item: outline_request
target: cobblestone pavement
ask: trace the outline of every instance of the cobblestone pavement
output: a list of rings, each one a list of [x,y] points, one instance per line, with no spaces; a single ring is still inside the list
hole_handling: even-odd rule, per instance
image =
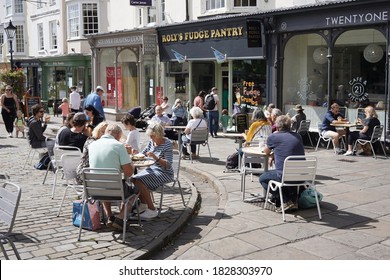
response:
[[[318,159],[318,164],[316,181],[318,189],[324,196],[321,206],[323,219],[319,221],[316,209],[299,210],[286,215],[287,222],[283,223],[280,214],[263,208],[263,203],[244,203],[240,190],[240,175],[236,173],[224,173],[225,158],[234,151],[237,145],[233,140],[220,137],[209,139],[213,161],[209,158],[207,148],[201,147],[199,160],[182,162],[181,182],[185,190],[185,198],[189,206],[184,210],[177,192],[164,203],[170,208],[158,219],[143,223],[143,227],[130,227],[127,244],[120,244],[120,235],[107,228],[97,232],[83,231],[82,242],[77,242],[77,229],[71,225],[71,203],[75,198],[70,196],[61,217],[55,217],[62,190],[58,188],[55,199],[50,200],[52,174],[47,184],[41,185],[44,172],[36,170],[30,165],[21,170],[28,151],[26,140],[5,138],[4,127],[0,123],[0,174],[4,170],[10,175],[11,179],[23,187],[22,200],[14,230],[17,246],[23,259],[128,259],[143,258],[181,260],[204,259],[238,259],[242,260],[273,259],[279,260],[300,259],[357,259],[390,260],[390,181],[389,166],[390,160],[380,156],[376,160],[369,156],[336,156],[332,151],[321,148],[316,152],[308,146],[305,153],[315,155]],[[254,177],[252,182],[247,176],[247,194],[260,192],[258,177]],[[143,142],[146,136],[141,132]],[[163,245],[163,250],[157,250]]]

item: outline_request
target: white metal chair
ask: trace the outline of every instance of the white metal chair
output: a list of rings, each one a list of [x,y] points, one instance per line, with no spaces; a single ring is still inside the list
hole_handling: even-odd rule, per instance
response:
[[[45,184],[47,176],[50,170],[51,169],[55,170],[54,161],[54,153],[55,141],[51,140],[49,141],[47,137],[46,139],[46,145],[48,154],[50,158],[50,161],[47,168],[42,184]]]
[[[252,175],[255,174],[259,175],[260,174],[264,173],[264,168],[262,167],[253,167],[256,165],[260,165],[264,166],[264,157],[259,155],[244,153],[243,154],[241,158],[241,167],[240,171],[241,177],[241,183],[242,199],[245,200],[246,175],[250,174],[251,176],[251,180],[253,180]]]
[[[314,147],[310,134],[309,129],[310,131],[310,127],[311,121],[309,120],[302,120],[297,131],[297,133],[301,134],[302,136],[307,135],[309,139],[311,146]]]
[[[207,145],[208,150],[211,162],[213,160],[211,155],[208,139],[209,132],[207,128],[203,128],[198,127],[191,132],[191,139],[189,144],[186,145],[194,145],[194,144],[198,146],[197,149],[197,156],[199,157],[200,146],[202,145],[205,146]],[[192,153],[190,153],[191,164],[193,162]]]
[[[332,138],[326,137],[323,135],[321,130],[322,128],[322,123],[320,122],[319,121],[317,125],[318,127],[318,140],[315,151],[317,151],[320,143],[322,139],[325,143],[327,143],[326,149],[330,149],[329,148],[330,143],[332,143],[334,151],[335,153],[336,151],[336,150],[333,144]],[[343,144],[345,148],[345,145],[346,147],[343,137],[340,137],[341,141],[341,144]]]
[[[123,243],[125,242],[126,232],[126,227],[128,207],[132,207],[135,202],[137,209],[137,213],[139,213],[136,201],[139,195],[140,194],[126,195],[124,191],[121,172],[119,170],[111,168],[84,168],[82,173],[84,189],[83,202],[82,215],[81,220],[84,220],[85,208],[91,200],[110,201],[121,201],[124,205],[123,234]],[[80,241],[81,236],[82,226],[79,229],[78,241]],[[138,214],[138,224],[140,224],[140,219]],[[130,205],[127,204],[131,201]]]
[[[284,164],[282,177],[281,182],[279,182],[272,180],[269,181],[265,200],[264,208],[268,207],[267,206],[268,198],[270,190],[275,191],[279,191],[279,194],[281,202],[282,218],[284,222],[286,221],[285,216],[284,204],[282,192],[283,187],[293,186],[297,186],[297,192],[299,192],[299,187],[303,186],[306,188],[310,186],[312,187],[316,194],[316,202],[318,214],[321,221],[322,217],[318,197],[315,186],[315,181],[317,165],[317,158],[313,156],[290,156],[285,159]]]
[[[57,215],[57,217],[59,216],[65,199],[67,194],[68,189],[71,188],[75,191],[78,196],[81,196],[83,193],[83,189],[84,189],[83,185],[79,185],[75,180],[76,176],[77,176],[76,169],[80,161],[80,156],[76,154],[64,154],[61,156],[61,160],[64,178],[66,181],[66,185],[64,193]]]
[[[14,253],[16,258],[20,260],[20,256],[13,242],[9,237],[12,232],[16,217],[21,195],[21,188],[17,185],[13,183],[9,182],[4,182],[0,188],[0,223],[5,226],[6,226],[5,231],[0,233],[0,246],[5,258],[8,260],[9,258],[6,248],[3,246],[8,243],[9,243]]]
[[[168,183],[162,185],[160,189],[161,194],[160,198],[160,202],[158,211],[158,215],[160,218],[161,213],[163,200],[164,192],[165,188],[169,188],[174,189],[177,183],[181,196],[182,202],[183,202],[183,206],[186,207],[186,205],[183,194],[179,178],[180,169],[181,157],[181,149],[179,153],[174,151],[173,156],[173,161],[172,165],[174,173],[174,179],[172,182]]]
[[[386,158],[388,158],[384,147],[380,140],[384,129],[383,125],[377,125],[379,126],[375,126],[371,137],[369,140],[361,139],[357,139],[354,145],[353,151],[354,150],[355,152],[356,148],[356,145],[359,144],[363,146],[368,143],[369,143],[374,157],[376,160],[375,148],[374,150],[373,144],[377,142],[379,143]]]
[[[25,162],[23,166],[23,168],[24,170],[26,165],[29,161],[29,164],[32,164],[32,161],[36,153],[46,153],[47,151],[47,149],[43,147],[41,148],[33,148],[31,145],[30,137],[29,135],[29,131],[27,127],[25,130],[25,131],[26,138],[28,145],[30,149]]]
[[[72,146],[55,146],[53,150],[54,158],[53,156],[52,164],[55,169],[54,180],[53,178],[52,195],[51,197],[53,200],[54,196],[55,190],[57,183],[57,179],[58,173],[62,173],[63,172],[63,168],[61,160],[62,155],[67,154],[71,154],[78,155],[80,160],[82,155],[80,149],[76,147]]]

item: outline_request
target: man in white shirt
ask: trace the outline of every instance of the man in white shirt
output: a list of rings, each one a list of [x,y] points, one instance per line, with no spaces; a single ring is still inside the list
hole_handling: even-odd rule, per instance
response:
[[[76,86],[72,86],[71,89],[72,91],[69,97],[71,111],[75,113],[79,112],[81,99],[80,96],[80,95],[76,90]]]

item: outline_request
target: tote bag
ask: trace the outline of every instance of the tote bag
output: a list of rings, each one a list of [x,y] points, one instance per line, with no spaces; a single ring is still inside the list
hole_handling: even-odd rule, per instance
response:
[[[85,210],[84,219],[82,223],[82,227],[85,229],[90,230],[96,230],[101,228],[99,209],[99,203],[100,202],[96,201],[92,204],[87,202],[87,206]],[[77,200],[73,202],[72,221],[74,226],[79,227],[80,225],[81,218],[82,214],[83,202],[82,200]]]

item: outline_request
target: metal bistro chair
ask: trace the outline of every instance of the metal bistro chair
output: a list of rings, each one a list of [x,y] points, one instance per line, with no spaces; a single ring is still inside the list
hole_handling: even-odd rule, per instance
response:
[[[29,161],[29,164],[32,164],[32,161],[36,153],[46,153],[47,151],[47,149],[43,147],[39,148],[33,148],[31,145],[30,137],[29,136],[29,131],[27,127],[25,130],[25,131],[26,138],[28,145],[30,149],[25,162],[23,166],[23,168],[24,170],[26,165]]]
[[[160,189],[161,192],[160,203],[158,211],[158,215],[160,218],[161,213],[163,200],[164,192],[167,187],[173,189],[177,185],[179,189],[181,197],[183,204],[184,207],[186,207],[186,204],[184,199],[183,192],[180,182],[179,177],[180,170],[181,156],[181,149],[180,152],[173,151],[173,163],[172,165],[174,173],[174,179],[172,182],[168,183],[162,185]]]
[[[318,127],[318,140],[315,151],[317,151],[320,143],[322,139],[325,143],[327,143],[326,149],[330,149],[329,148],[330,143],[332,143],[334,151],[336,154],[336,150],[333,144],[332,139],[332,138],[327,137],[323,136],[321,129],[322,129],[322,123],[320,122],[319,121],[317,125]],[[342,136],[340,137],[341,141],[340,145],[341,143],[345,148],[346,146],[344,140],[344,138]]]
[[[265,200],[264,208],[268,207],[267,206],[268,198],[270,190],[275,191],[279,190],[280,201],[281,199],[282,218],[284,222],[286,221],[285,216],[284,203],[282,193],[282,187],[295,186],[297,187],[297,193],[299,193],[299,187],[303,186],[306,188],[310,186],[315,192],[316,202],[319,218],[321,221],[322,217],[318,197],[315,186],[315,181],[317,165],[317,158],[313,156],[290,156],[285,159],[284,164],[283,172],[281,182],[279,182],[272,180],[269,181]]]
[[[83,185],[78,185],[75,179],[77,175],[76,170],[78,165],[80,161],[80,156],[76,154],[63,154],[61,157],[62,166],[64,178],[66,181],[66,185],[63,197],[57,214],[57,217],[59,217],[63,204],[67,194],[68,189],[71,188],[75,191],[78,196],[81,196],[83,193],[83,189],[84,189]]]
[[[207,145],[208,150],[211,162],[213,160],[211,155],[208,139],[209,132],[207,128],[200,128],[198,127],[191,132],[191,138],[190,143],[187,144],[190,145],[198,145],[197,151],[197,155],[199,158],[200,147],[201,145],[205,146]],[[193,162],[192,153],[190,153],[191,164]]]
[[[4,255],[7,260],[9,259],[7,251],[4,245],[9,243],[17,259],[20,260],[20,256],[13,242],[9,237],[12,232],[21,196],[21,188],[17,185],[13,183],[9,182],[4,182],[0,188],[0,223],[6,226],[6,232],[0,232],[0,246],[2,251]]]
[[[71,154],[78,155],[80,160],[82,155],[80,149],[76,147],[72,146],[55,146],[53,152],[54,156],[52,162],[53,165],[55,169],[54,179],[53,180],[52,193],[51,197],[53,200],[54,196],[55,190],[57,183],[57,179],[58,173],[63,173],[63,166],[61,160],[62,155],[67,154]]]
[[[310,127],[311,121],[309,120],[302,120],[297,131],[297,133],[301,134],[302,136],[307,135],[309,139],[311,146],[314,147],[310,134],[309,129],[310,131]]]
[[[49,141],[47,137],[46,140],[46,145],[48,154],[50,158],[50,161],[47,168],[42,184],[45,184],[47,176],[50,170],[51,169],[55,170],[54,161],[54,153],[55,141]]]
[[[241,160],[241,183],[242,199],[245,200],[246,175],[249,174],[251,175],[251,180],[253,181],[252,175],[255,174],[259,175],[265,172],[263,167],[255,167],[255,165],[264,165],[264,160],[265,160],[263,156],[253,154],[243,153]],[[257,145],[258,147],[258,142]]]
[[[380,140],[384,129],[383,125],[377,125],[379,126],[375,126],[371,137],[370,140],[361,139],[357,139],[354,145],[354,146],[353,150],[355,151],[356,150],[356,146],[358,143],[363,146],[364,145],[368,143],[369,143],[374,157],[376,160],[375,148],[374,150],[373,144],[377,142],[379,142],[379,143],[386,158],[388,158],[384,147]]]
[[[85,208],[89,202],[94,200],[107,201],[121,201],[124,205],[123,234],[123,243],[125,243],[126,233],[126,226],[128,209],[130,209],[135,203],[138,214],[139,213],[138,205],[137,201],[139,194],[126,195],[124,191],[121,172],[119,170],[111,168],[84,168],[82,173],[84,189],[83,202],[82,215],[81,220],[84,220]],[[81,236],[82,226],[79,229],[78,241],[80,241]],[[138,224],[140,224],[140,219],[139,214],[138,215]],[[131,202],[129,206],[129,202]]]

